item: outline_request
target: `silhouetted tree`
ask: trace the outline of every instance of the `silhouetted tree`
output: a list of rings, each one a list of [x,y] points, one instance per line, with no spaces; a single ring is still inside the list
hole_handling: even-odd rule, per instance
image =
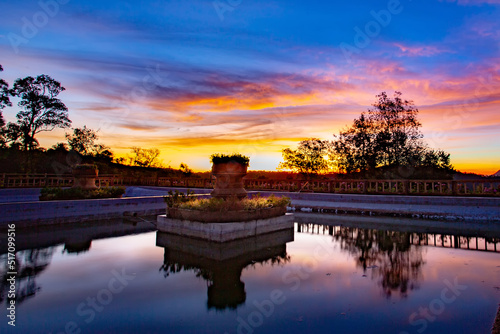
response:
[[[421,164],[426,167],[436,167],[448,169],[452,169],[454,167],[451,165],[450,158],[450,154],[445,152],[441,150],[431,150],[429,149],[425,151]]]
[[[369,170],[379,167],[392,166],[418,166],[452,168],[448,154],[442,151],[435,151],[428,148],[422,139],[423,135],[419,129],[421,125],[417,118],[418,110],[410,100],[401,99],[401,92],[396,91],[393,98],[388,97],[384,91],[377,96],[378,100],[373,104],[373,108],[369,109],[367,113],[363,112],[360,117],[354,120],[352,126],[340,132],[332,144],[332,158],[336,163],[340,171],[351,172]]]
[[[280,163],[279,169],[287,169],[307,175],[312,175],[328,171],[329,167],[329,162],[327,158],[330,146],[330,142],[321,140],[316,138],[312,138],[300,142],[297,150],[292,150],[289,148],[282,150],[282,154],[284,162]]]
[[[84,156],[91,156],[101,158],[108,158],[112,160],[112,153],[109,148],[104,145],[97,143],[98,137],[97,131],[87,128],[84,124],[83,128],[73,128],[73,134],[66,133],[65,135],[70,149],[75,151],[79,153]]]
[[[6,134],[5,123],[3,116],[2,111],[6,106],[10,106],[12,105],[9,98],[10,93],[9,91],[9,87],[8,83],[4,80],[0,78],[0,147],[5,147],[6,143],[6,137],[5,139]],[[4,71],[3,70],[3,68],[1,64],[0,66],[0,72]]]
[[[13,123],[9,122],[6,126],[2,128],[2,132],[3,142],[4,145],[9,144],[10,147],[13,148],[17,149],[21,149],[23,142],[23,136],[21,128],[18,123]],[[34,147],[37,144],[33,144]]]
[[[158,158],[160,154],[160,150],[156,148],[148,149],[144,149],[137,147],[131,147],[133,156],[129,158],[131,165],[135,166],[146,167],[160,167],[163,165],[159,162]]]
[[[414,106],[413,101],[405,100],[401,98],[401,92],[395,92],[393,99],[389,98],[385,92],[383,92],[377,96],[378,100],[368,112],[369,118],[372,122],[376,131],[376,149],[379,153],[377,157],[377,163],[382,166],[397,165],[402,165],[406,164],[414,158],[412,155],[415,149],[418,149],[422,144],[420,139],[424,136],[419,129],[422,125],[417,119],[418,109]]]
[[[97,132],[85,126],[82,128],[73,128],[73,134],[67,133],[66,132],[65,137],[68,143],[69,148],[81,154],[86,156],[88,155],[92,155],[94,151],[94,147],[96,146],[96,142],[98,138]]]
[[[52,151],[59,152],[67,153],[69,151],[68,147],[66,143],[56,143],[51,148],[50,147],[48,151]]]
[[[337,140],[332,142],[332,149],[336,153],[332,155],[332,161],[336,161],[337,164],[340,170],[344,170],[350,172],[357,170],[364,170],[376,167],[376,152],[374,124],[369,120],[365,114],[362,114],[359,118],[354,120],[353,125],[348,129],[341,132],[340,133]]]
[[[4,80],[0,78],[0,127],[3,127],[5,124],[1,110],[5,108],[6,106],[10,106],[12,105],[9,98],[10,93],[9,91],[9,87],[8,83]],[[0,66],[0,72],[4,71],[3,70],[3,68],[1,64]]]
[[[183,174],[185,176],[190,176],[192,174],[192,170],[189,168],[187,164],[181,163],[180,166],[180,170]]]
[[[64,103],[56,97],[65,89],[59,82],[46,75],[40,75],[35,78],[31,77],[16,80],[10,92],[12,96],[18,97],[22,100],[17,105],[23,109],[17,113],[17,125],[21,133],[21,139],[24,150],[30,150],[34,148],[38,145],[35,135],[43,131],[50,131],[56,128],[66,128],[70,126],[71,122],[68,116],[68,110]]]

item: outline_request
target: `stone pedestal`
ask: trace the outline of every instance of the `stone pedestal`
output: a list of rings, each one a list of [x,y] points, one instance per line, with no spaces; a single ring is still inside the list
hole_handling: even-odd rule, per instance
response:
[[[74,176],[73,188],[78,187],[84,189],[97,189],[96,183],[96,179],[98,175],[98,170],[95,165],[87,164],[82,164],[80,165],[76,165],[73,169],[73,178]]]
[[[216,181],[214,189],[211,194],[213,197],[220,198],[227,198],[232,196],[236,196],[240,199],[247,197],[247,193],[244,187],[243,178],[247,173],[247,166],[243,164],[235,162],[224,163],[214,164],[212,168],[212,175],[216,176]]]

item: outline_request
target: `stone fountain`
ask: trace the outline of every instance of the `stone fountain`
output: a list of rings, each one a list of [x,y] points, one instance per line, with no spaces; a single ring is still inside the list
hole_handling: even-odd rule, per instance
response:
[[[264,208],[251,211],[237,210],[220,212],[183,209],[168,206],[166,214],[157,216],[157,227],[159,231],[188,237],[203,239],[215,242],[224,242],[256,236],[276,231],[293,228],[293,215],[286,212],[286,207],[278,207]],[[221,198],[225,200],[238,198],[240,201],[248,196],[244,188],[243,177],[246,176],[249,159],[240,155],[213,155],[212,160],[212,173],[216,178],[215,187],[210,196],[217,198]]]

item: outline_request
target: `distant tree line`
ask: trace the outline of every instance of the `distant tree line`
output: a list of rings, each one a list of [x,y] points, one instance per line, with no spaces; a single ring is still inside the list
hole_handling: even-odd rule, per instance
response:
[[[122,165],[146,168],[165,169],[159,158],[160,150],[156,148],[149,148],[131,147],[131,155],[119,158],[115,158],[110,148],[98,142],[99,137],[98,130],[93,130],[85,125],[81,128],[71,128],[72,132],[65,134],[66,143],[58,143],[48,149],[41,147],[36,137],[40,132],[53,130],[57,128],[70,128],[72,122],[69,118],[68,108],[57,96],[66,89],[60,83],[47,75],[40,75],[35,78],[30,76],[15,80],[11,89],[5,80],[0,79],[0,172],[46,172],[52,170],[57,173],[71,171],[70,165],[83,162],[94,162],[99,163],[107,170],[106,164]],[[21,109],[16,116],[16,121],[5,123],[2,111],[5,107],[12,107],[11,97],[19,99],[17,106]],[[189,176],[192,172],[186,164],[181,164],[179,173]],[[4,70],[0,64],[0,72]]]

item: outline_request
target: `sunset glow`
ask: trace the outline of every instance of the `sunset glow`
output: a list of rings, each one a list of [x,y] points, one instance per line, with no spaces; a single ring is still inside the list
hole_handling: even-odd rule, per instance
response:
[[[300,140],[313,137],[329,140],[362,112],[367,110],[380,92],[400,91],[417,106],[424,136],[430,146],[451,152],[451,162],[458,170],[490,175],[500,169],[500,37],[500,1],[486,0],[409,1],[405,0],[340,2],[308,1],[179,1],[105,1],[51,0],[31,1],[3,2],[0,7],[3,14],[0,24],[0,63],[4,69],[0,76],[11,85],[16,78],[46,74],[61,82],[66,89],[59,97],[67,105],[73,127],[88,127],[99,130],[101,142],[111,147],[116,156],[126,156],[132,146],[160,149],[163,163],[177,169],[182,161],[198,172],[210,168],[209,156],[215,152],[239,152],[251,157],[250,170],[275,170],[281,160],[281,149],[295,147]],[[40,134],[40,144],[45,148],[64,141],[64,129]],[[13,99],[14,106],[3,110],[6,122],[15,121],[17,99]]]

